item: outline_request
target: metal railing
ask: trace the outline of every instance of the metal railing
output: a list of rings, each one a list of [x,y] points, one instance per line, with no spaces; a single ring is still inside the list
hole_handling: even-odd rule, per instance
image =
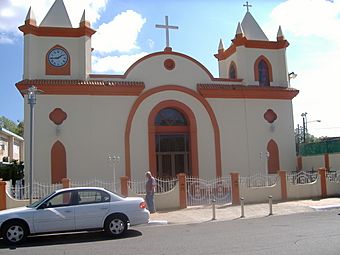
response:
[[[327,175],[327,179],[331,182],[336,183],[340,183],[340,172],[339,170],[337,171],[331,171],[327,172],[326,177]]]
[[[47,184],[35,181],[33,182],[32,193],[32,198],[35,199],[39,199],[46,196],[54,191],[62,188],[62,184]],[[29,191],[30,185],[25,185],[24,186],[22,182],[17,182],[15,186],[11,186],[9,181],[7,184],[8,194],[12,196],[13,198],[21,200],[29,199]]]
[[[254,174],[256,175],[250,176],[240,176],[239,181],[240,185],[250,188],[251,187],[266,187],[273,186],[278,182],[279,178],[280,177],[276,174],[270,174],[266,175],[259,173]]]
[[[300,172],[296,172],[288,173],[287,176],[287,181],[292,184],[309,184],[314,182],[317,181],[319,175],[317,171],[312,171],[308,172],[302,171]]]
[[[162,193],[167,192],[173,189],[176,185],[178,181],[177,178],[167,179],[155,178],[156,182],[156,188],[155,193]],[[146,187],[145,189],[146,181],[144,180],[130,180],[128,183],[128,185],[135,193],[140,194],[145,194],[146,192]]]
[[[76,181],[72,181],[70,185],[72,187],[99,187],[104,188],[110,191],[120,193],[121,189],[120,187],[121,185],[120,181],[114,183],[114,182],[110,180],[105,180],[96,179],[92,180],[88,180]]]
[[[187,202],[189,206],[209,204],[214,201],[218,204],[227,204],[231,203],[232,199],[231,176],[226,176],[228,177],[223,177],[208,181],[194,177],[186,177],[187,195]]]

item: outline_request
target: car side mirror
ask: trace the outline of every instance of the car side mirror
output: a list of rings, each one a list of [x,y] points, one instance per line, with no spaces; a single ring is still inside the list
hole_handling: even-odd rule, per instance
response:
[[[48,207],[46,203],[44,203],[40,205],[39,209],[44,209]]]

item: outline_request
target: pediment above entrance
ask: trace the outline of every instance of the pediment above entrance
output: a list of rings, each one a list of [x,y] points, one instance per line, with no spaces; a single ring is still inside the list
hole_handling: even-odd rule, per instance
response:
[[[157,52],[149,54],[138,60],[128,68],[124,75],[101,75],[91,74],[90,78],[96,79],[100,78],[109,80],[116,79],[123,79],[127,81],[139,81],[144,83],[146,89],[167,85],[177,85],[197,90],[197,84],[202,83],[221,82],[219,78],[214,78],[208,69],[198,61],[187,55],[169,50],[167,51]],[[225,83],[226,79],[223,80]]]

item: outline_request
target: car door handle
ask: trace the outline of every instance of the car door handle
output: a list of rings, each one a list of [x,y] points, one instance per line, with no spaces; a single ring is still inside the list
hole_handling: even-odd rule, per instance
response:
[[[67,213],[71,213],[73,211],[71,210],[66,210],[63,212]]]

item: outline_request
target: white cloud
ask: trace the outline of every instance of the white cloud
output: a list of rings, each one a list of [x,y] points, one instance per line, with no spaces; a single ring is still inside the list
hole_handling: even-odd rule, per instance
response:
[[[112,56],[100,57],[102,58],[96,57],[97,56],[92,57],[92,69],[94,72],[101,73],[109,72],[118,73],[124,73],[134,62],[148,54],[149,53],[143,52],[138,54],[132,55]]]
[[[280,4],[272,10],[271,17],[277,27],[278,23],[283,26],[283,30],[291,33],[295,36],[317,36],[323,38],[325,37],[331,40],[335,40],[340,41],[340,37],[338,32],[340,24],[340,1],[335,1],[334,3],[324,0],[288,0]]]
[[[146,21],[140,14],[132,10],[128,10],[121,13],[115,17],[112,21],[108,23],[104,23],[97,28],[97,33],[93,37],[92,44],[95,50],[101,53],[107,53],[115,51],[126,52],[134,49],[138,49],[137,42],[137,37],[142,28]]]
[[[6,36],[2,36],[8,40],[2,40],[2,43],[11,42],[22,35],[20,31],[18,30],[18,26],[23,25],[27,13],[30,6],[31,6],[37,21],[37,24],[41,24],[40,23],[47,13],[49,9],[53,4],[55,0],[0,0],[0,33],[6,33]],[[93,23],[99,20],[101,14],[105,9],[108,0],[84,0],[80,1],[68,0],[64,0],[65,5],[67,9],[73,26],[78,27],[84,9],[86,9],[86,16],[87,20]]]
[[[315,136],[340,136],[340,118],[335,115],[333,111],[339,107],[337,92],[339,91],[338,77],[340,62],[340,33],[338,32],[340,25],[340,1],[312,0],[288,0],[275,7],[271,14],[271,22],[265,27],[276,35],[278,25],[281,25],[285,36],[291,45],[288,49],[288,65],[294,72],[298,74],[297,78],[291,81],[291,86],[301,91],[299,95],[293,100],[295,124],[302,124],[301,112],[307,112],[308,121],[320,119],[322,123],[310,123],[308,126],[308,131]]]
[[[9,38],[6,34],[2,33],[0,35],[0,44],[10,44],[14,43],[14,39],[10,37]]]

